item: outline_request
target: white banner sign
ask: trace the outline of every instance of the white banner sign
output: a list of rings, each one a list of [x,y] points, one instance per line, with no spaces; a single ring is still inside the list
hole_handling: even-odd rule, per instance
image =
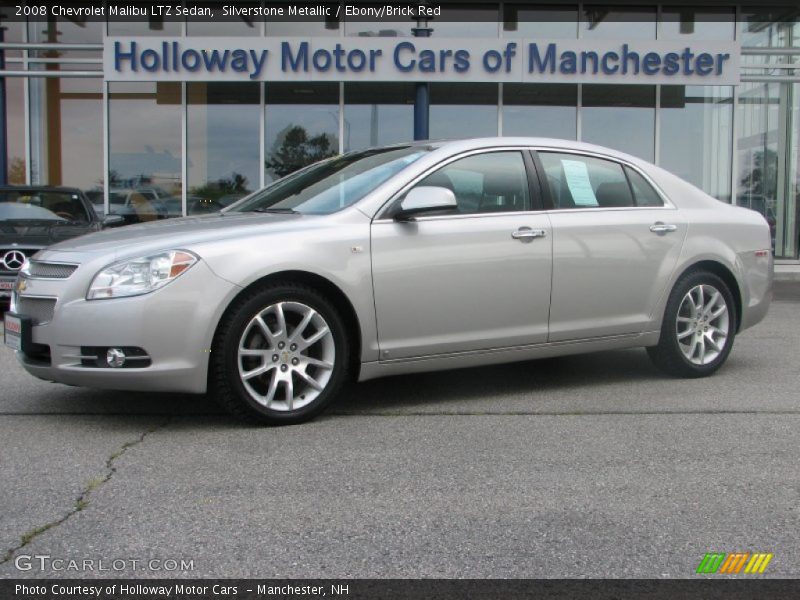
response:
[[[424,38],[332,38],[328,37],[251,39],[230,37],[108,37],[104,47],[104,77],[111,81],[411,81],[438,82],[515,82],[731,85],[739,84],[739,47],[735,42],[674,41],[632,41],[628,42],[576,40]]]

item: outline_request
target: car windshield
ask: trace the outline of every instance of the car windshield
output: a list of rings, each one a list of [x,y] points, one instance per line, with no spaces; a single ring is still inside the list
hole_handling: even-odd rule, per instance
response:
[[[56,222],[88,222],[88,215],[82,201],[77,194],[68,192],[37,190],[8,190],[0,192],[0,221],[35,220],[39,221],[44,220]]]
[[[286,177],[230,207],[231,212],[297,212],[307,214],[330,214],[355,203],[393,176],[431,150],[433,148],[418,146],[406,146],[365,150],[344,155],[321,162]]]

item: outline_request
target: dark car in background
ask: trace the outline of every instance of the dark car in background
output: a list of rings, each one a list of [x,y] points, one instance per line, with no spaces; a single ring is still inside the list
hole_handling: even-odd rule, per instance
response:
[[[100,218],[84,193],[77,188],[36,186],[0,186],[0,302],[8,300],[15,280],[26,259],[32,256],[41,249],[61,241],[99,230],[106,226],[122,224],[123,220],[118,217]]]

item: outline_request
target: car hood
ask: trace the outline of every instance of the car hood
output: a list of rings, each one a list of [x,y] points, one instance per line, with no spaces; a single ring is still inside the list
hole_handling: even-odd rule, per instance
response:
[[[323,220],[323,216],[294,214],[218,213],[217,214],[169,219],[109,229],[89,235],[63,242],[49,248],[49,251],[85,254],[101,254],[121,257],[168,249],[189,248],[196,244],[269,233],[303,229]]]

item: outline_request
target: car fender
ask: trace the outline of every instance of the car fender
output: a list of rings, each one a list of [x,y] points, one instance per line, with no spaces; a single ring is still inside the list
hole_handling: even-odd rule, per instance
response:
[[[358,213],[357,222],[340,227],[324,227],[300,234],[290,231],[252,236],[248,242],[248,238],[239,238],[234,245],[227,242],[202,244],[193,248],[215,274],[235,286],[223,302],[209,327],[208,338],[210,343],[222,316],[241,291],[269,277],[288,272],[300,272],[324,279],[342,292],[355,311],[361,331],[361,362],[378,360],[377,330],[372,290],[369,236],[369,220]],[[314,244],[303,244],[305,235],[314,235]],[[242,254],[241,247],[250,247],[247,257]]]

